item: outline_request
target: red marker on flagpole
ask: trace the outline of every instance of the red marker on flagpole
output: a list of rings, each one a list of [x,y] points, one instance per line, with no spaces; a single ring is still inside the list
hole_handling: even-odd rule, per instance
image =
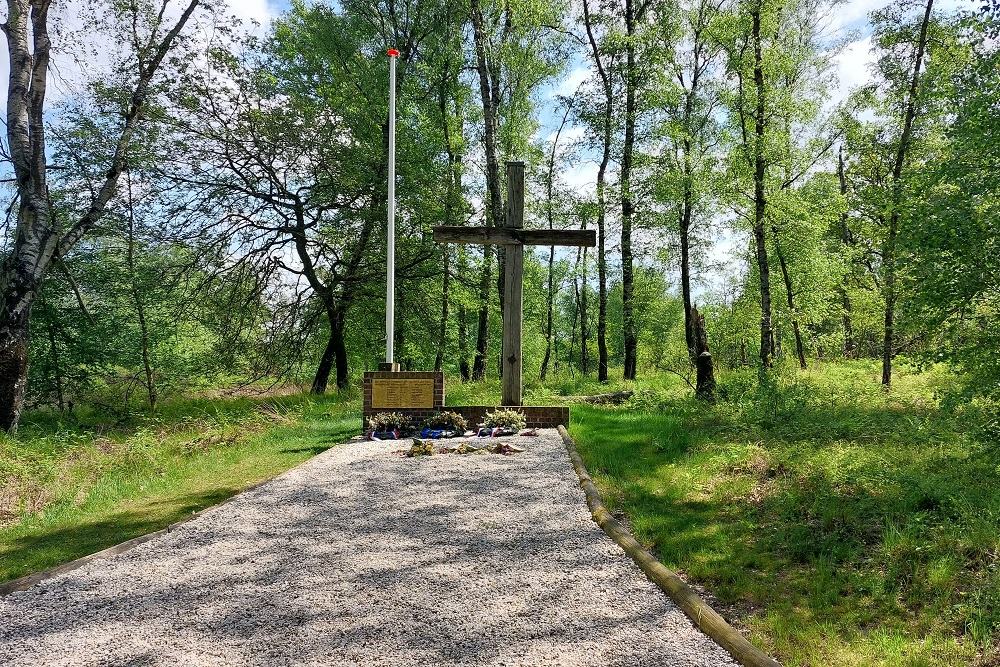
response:
[[[387,281],[386,304],[386,363],[391,365],[394,361],[394,310],[395,256],[395,114],[396,60],[401,53],[395,48],[388,48],[387,53],[390,62],[389,101],[389,144],[388,167],[388,201],[387,240]]]

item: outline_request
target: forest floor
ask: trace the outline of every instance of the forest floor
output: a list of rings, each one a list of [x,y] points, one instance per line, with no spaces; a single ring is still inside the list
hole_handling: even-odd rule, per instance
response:
[[[791,665],[1000,665],[1000,493],[996,420],[982,403],[957,400],[958,383],[942,366],[921,371],[899,366],[891,394],[880,391],[876,363],[817,363],[809,370],[781,369],[763,386],[753,370],[720,372],[720,400],[713,407],[694,400],[683,380],[666,372],[608,386],[566,375],[527,383],[526,402],[555,405],[570,396],[633,388],[635,396],[621,407],[574,406],[570,430],[609,507],[625,516],[637,537],[667,564],[714,598],[721,610],[758,645]],[[163,527],[287,469],[360,431],[359,396],[339,397],[203,398],[166,403],[155,416],[139,414],[123,421],[80,411],[71,419],[52,413],[30,414],[16,439],[0,436],[0,581],[37,571]],[[449,380],[448,404],[494,404],[499,396],[498,382],[465,385]]]

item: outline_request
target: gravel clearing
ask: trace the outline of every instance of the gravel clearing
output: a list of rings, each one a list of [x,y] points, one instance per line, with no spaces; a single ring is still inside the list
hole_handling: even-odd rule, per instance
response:
[[[393,453],[410,443],[354,441],[334,448],[278,478],[126,553],[87,565],[0,600],[0,665],[600,665],[716,666],[736,664],[727,653],[698,630],[591,520],[583,494],[557,431],[542,431],[539,438],[512,438],[527,451],[516,455],[441,455],[411,459]]]

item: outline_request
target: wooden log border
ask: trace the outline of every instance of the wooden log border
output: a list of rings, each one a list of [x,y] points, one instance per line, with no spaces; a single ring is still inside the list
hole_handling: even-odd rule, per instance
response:
[[[694,622],[696,626],[726,650],[742,665],[749,667],[781,667],[777,661],[753,645],[738,631],[734,628],[674,572],[667,568],[637,541],[620,522],[616,520],[606,507],[576,448],[575,444],[564,426],[559,426],[559,430],[583,490],[594,520],[636,563],[651,581],[667,594],[682,611]]]

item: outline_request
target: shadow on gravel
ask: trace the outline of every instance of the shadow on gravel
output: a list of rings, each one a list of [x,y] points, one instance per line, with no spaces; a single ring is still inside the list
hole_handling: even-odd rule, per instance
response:
[[[123,637],[112,662],[141,665],[153,632],[168,649],[184,636],[184,646],[233,651],[256,664],[299,663],[353,664],[532,663],[642,665],[707,665],[705,651],[677,650],[673,630],[691,631],[686,619],[641,577],[580,509],[584,499],[547,491],[565,481],[565,462],[535,457],[529,462],[498,459],[471,463],[475,470],[438,462],[356,460],[341,467],[316,468],[307,481],[280,480],[128,554],[106,567],[26,592],[39,603],[0,621],[0,662],[14,646],[58,643],[60,633],[92,629],[98,635],[111,618],[127,618],[138,639]],[[416,466],[426,463],[436,468],[418,477]],[[538,466],[537,474],[526,474],[523,464]],[[170,662],[169,652],[159,654],[159,663]]]
[[[305,453],[311,456],[315,456],[325,452],[330,449],[333,445],[327,445],[323,446],[304,447],[291,449],[283,449],[279,451],[283,454],[301,454]]]
[[[50,567],[54,563],[66,562],[155,531],[188,517],[194,512],[219,503],[233,496],[239,490],[226,485],[196,493],[144,503],[135,509],[107,515],[104,519],[81,524],[63,525],[56,522],[28,529],[31,533],[13,539],[0,550],[0,581],[12,579]]]

